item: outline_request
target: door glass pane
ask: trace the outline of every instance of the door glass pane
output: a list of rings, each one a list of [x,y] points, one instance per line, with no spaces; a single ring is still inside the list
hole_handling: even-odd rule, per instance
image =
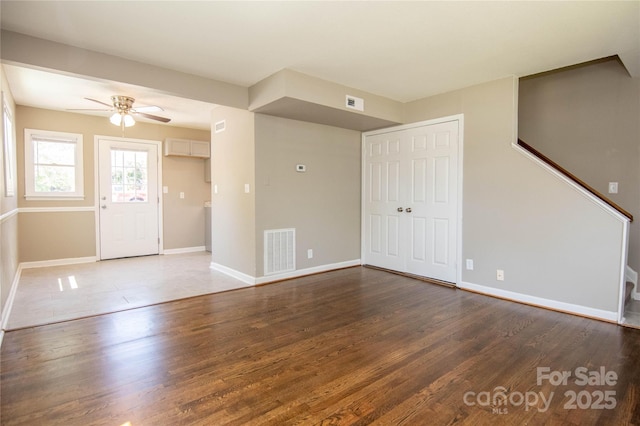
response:
[[[124,203],[135,202],[148,202],[148,193],[147,189],[148,179],[148,172],[147,168],[148,154],[146,151],[136,151],[111,149],[111,195],[112,202]]]

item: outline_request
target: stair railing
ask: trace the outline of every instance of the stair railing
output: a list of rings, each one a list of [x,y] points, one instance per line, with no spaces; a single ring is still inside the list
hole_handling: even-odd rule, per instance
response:
[[[548,165],[553,168],[578,185],[620,213],[631,221],[633,221],[633,215],[612,201],[604,195],[596,190],[567,170],[522,140],[518,139],[518,145],[522,148]]]

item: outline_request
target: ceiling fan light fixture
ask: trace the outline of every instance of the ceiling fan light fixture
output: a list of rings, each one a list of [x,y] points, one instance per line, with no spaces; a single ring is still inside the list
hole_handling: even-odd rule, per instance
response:
[[[118,111],[111,116],[109,120],[113,125],[120,126],[120,125],[122,121],[122,117],[120,113]]]
[[[117,126],[121,126],[122,124],[126,127],[130,127],[136,124],[134,117],[131,114],[122,112],[116,112],[109,119],[111,123]]]
[[[124,123],[125,128],[126,127],[130,127],[134,125],[135,125],[136,122],[134,118],[131,114],[127,113],[122,116]]]

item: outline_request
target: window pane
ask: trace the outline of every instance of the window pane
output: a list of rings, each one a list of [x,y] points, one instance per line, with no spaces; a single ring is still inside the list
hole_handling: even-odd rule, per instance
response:
[[[66,166],[51,166],[35,165],[35,192],[75,192],[75,168]]]
[[[73,143],[47,142],[43,141],[35,141],[35,164],[51,164],[73,166],[75,161],[75,144]]]
[[[111,174],[112,196],[112,202],[147,202],[147,169],[148,153],[145,151],[111,150]]]
[[[83,135],[81,134],[42,130],[24,129],[25,139],[25,172],[25,198],[43,199],[50,197],[57,199],[75,199],[84,197],[83,166]]]

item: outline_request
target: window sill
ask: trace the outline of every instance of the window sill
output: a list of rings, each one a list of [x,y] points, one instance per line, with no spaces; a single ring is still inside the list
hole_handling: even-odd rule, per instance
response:
[[[68,195],[60,196],[39,196],[27,195],[24,200],[31,201],[73,201],[84,200],[85,198],[83,195],[79,196],[66,196]]]

